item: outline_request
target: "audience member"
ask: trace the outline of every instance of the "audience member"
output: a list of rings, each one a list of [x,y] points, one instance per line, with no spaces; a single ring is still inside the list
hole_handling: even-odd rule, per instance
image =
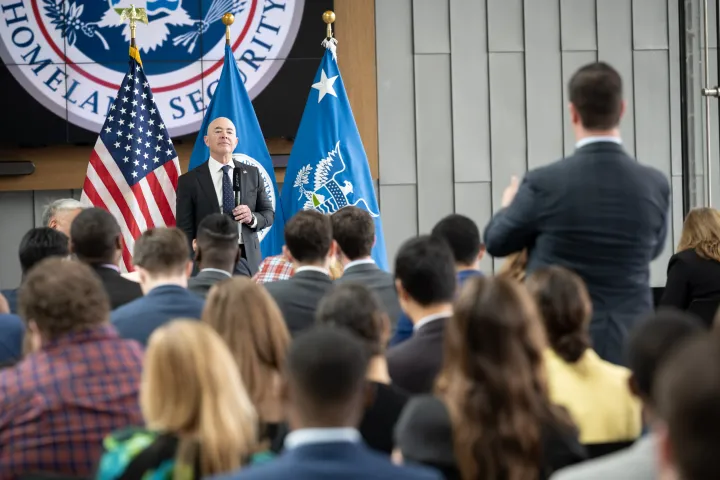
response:
[[[119,265],[123,249],[123,241],[120,227],[112,214],[105,210],[98,208],[89,208],[78,214],[71,226],[70,241],[71,249],[77,259],[89,265],[100,278],[110,299],[111,309],[115,309],[142,296],[143,292],[139,284],[122,277],[120,273]]]
[[[104,441],[105,452],[101,459],[97,477],[101,479],[181,478],[185,480],[199,480],[205,476],[231,472],[250,462],[256,448],[257,434],[256,414],[230,352],[218,334],[209,326],[190,320],[179,319],[163,326],[153,332],[148,343],[140,396],[140,403],[147,428],[133,428],[120,430]]]
[[[512,279],[521,282],[525,281],[528,256],[527,258],[527,249],[523,249],[522,251],[510,254],[503,260],[497,272],[497,276]]]
[[[318,303],[325,293],[331,289],[333,284],[329,271],[330,261],[335,255],[336,247],[332,237],[332,230],[330,217],[313,210],[299,211],[286,223],[284,233],[286,243],[282,253],[294,263],[294,273],[291,279],[264,284],[282,312],[290,333],[294,336],[314,323],[314,316]]]
[[[324,297],[318,308],[317,319],[320,324],[345,328],[363,342],[370,358],[366,377],[371,389],[371,396],[368,400],[359,430],[364,440],[370,448],[390,454],[393,449],[393,429],[408,399],[408,395],[391,384],[384,350],[390,334],[389,320],[378,296],[364,285],[351,283],[346,283],[336,287]]]
[[[578,441],[574,426],[561,409],[552,405],[546,390],[542,354],[544,335],[535,305],[523,287],[511,280],[499,278],[490,279],[478,277],[468,280],[455,305],[455,311],[448,324],[445,341],[445,361],[436,386],[437,396],[420,396],[410,401],[396,427],[396,442],[403,458],[440,468],[448,478],[477,479],[545,479],[556,469],[584,460],[586,453]]]
[[[553,402],[567,409],[579,429],[581,442],[585,444],[604,444],[634,441],[641,433],[641,403],[630,391],[628,382],[630,370],[602,360],[591,348],[588,328],[592,313],[592,308],[587,290],[579,276],[562,267],[542,267],[531,274],[527,281],[528,288],[537,303],[549,342],[549,346],[544,353],[550,397]]]
[[[363,404],[367,394],[365,379],[368,363],[365,347],[350,334],[336,328],[319,327],[302,332],[293,342],[286,362],[288,415],[292,431],[285,440],[285,452],[274,461],[249,468],[237,474],[220,478],[241,480],[270,479],[318,480],[349,480],[382,479],[389,480],[418,479],[440,479],[439,475],[430,470],[393,465],[387,456],[375,452],[365,446],[356,428],[363,414]]]
[[[375,233],[375,223],[370,213],[363,209],[353,206],[346,206],[331,215],[333,237],[338,247],[338,259],[342,267],[342,276],[337,279],[337,283],[342,284],[349,282],[358,283],[366,286],[377,294],[394,330],[401,313],[393,278],[391,274],[380,269],[372,258],[371,253],[376,240]]]
[[[650,262],[662,253],[667,235],[670,190],[668,179],[656,169],[635,161],[621,145],[619,124],[625,109],[622,80],[618,72],[604,62],[597,62],[582,67],[573,74],[568,86],[569,116],[577,143],[574,155],[528,172],[520,185],[515,176],[502,196],[501,206],[484,230],[484,238],[488,253],[499,258],[528,248],[527,274],[543,266],[561,265],[579,274],[587,285],[594,308],[590,330],[593,346],[602,359],[622,365],[625,337],[638,318],[652,311],[653,305],[650,284]]]
[[[0,293],[0,369],[13,365],[19,361],[22,355],[22,350],[24,331],[24,326],[22,321],[19,316],[11,314],[8,303],[3,295]]]
[[[111,317],[112,322],[123,337],[133,339],[145,345],[151,333],[157,328],[173,319],[183,317],[200,319],[205,301],[187,289],[187,280],[193,266],[189,258],[189,247],[184,233],[177,228],[158,227],[144,232],[135,242],[133,261],[138,272],[142,290],[145,296],[137,299],[113,311]]]
[[[44,210],[42,216],[42,225],[59,231],[69,238],[71,234],[71,225],[75,218],[86,206],[80,201],[70,198],[56,200],[49,204]]]
[[[642,402],[645,423],[651,426],[655,424],[657,398],[654,392],[654,387],[659,377],[659,368],[678,348],[694,336],[702,332],[702,326],[695,318],[685,313],[671,309],[661,311],[649,317],[632,332],[628,344],[628,363],[632,373],[629,384],[632,391]],[[657,476],[655,457],[656,435],[651,433],[644,436],[627,449],[562,470],[552,477],[552,480],[656,480]]]
[[[28,274],[20,294],[20,313],[27,323],[31,353],[14,367],[0,371],[0,480],[11,480],[33,473],[47,473],[90,477],[101,453],[102,439],[113,430],[142,422],[137,396],[142,367],[142,350],[137,343],[121,339],[109,324],[109,301],[101,283],[88,267],[79,262],[63,259],[45,259]]]
[[[262,440],[270,442],[271,451],[279,452],[286,432],[285,423],[286,422],[281,393],[281,372],[290,342],[290,336],[280,310],[265,289],[248,278],[237,277],[217,283],[211,290],[202,314],[202,320],[216,330],[227,344],[238,366],[245,386],[258,414],[261,425],[260,435]]]
[[[256,283],[261,284],[290,279],[294,273],[292,262],[283,254],[278,255],[267,257],[262,260],[257,273],[253,277],[253,279]]]

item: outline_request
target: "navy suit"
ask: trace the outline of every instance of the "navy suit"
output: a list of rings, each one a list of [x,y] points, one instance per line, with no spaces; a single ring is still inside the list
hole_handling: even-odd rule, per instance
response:
[[[16,314],[18,313],[18,303],[19,287],[14,289],[9,289],[0,291],[0,292],[5,298],[8,304],[11,313]]]
[[[499,258],[528,248],[527,275],[543,266],[558,265],[574,271],[585,280],[593,305],[593,316],[590,329],[594,349],[604,359],[617,364],[623,364],[623,345],[627,334],[638,318],[652,311],[653,304],[649,280],[649,263],[663,252],[668,226],[669,186],[667,178],[658,170],[640,164],[627,154],[620,144],[609,141],[595,141],[579,148],[570,157],[527,173],[512,203],[495,214],[485,229],[484,238],[488,253]]]
[[[175,319],[182,318],[200,319],[204,304],[204,300],[197,295],[182,287],[174,285],[163,285],[153,289],[144,296],[120,307],[111,313],[111,322],[123,338],[136,340],[145,346],[151,333],[157,328]]]
[[[10,314],[0,314],[0,365],[7,365],[12,364],[20,360],[22,355],[22,346],[25,327],[20,317]]]

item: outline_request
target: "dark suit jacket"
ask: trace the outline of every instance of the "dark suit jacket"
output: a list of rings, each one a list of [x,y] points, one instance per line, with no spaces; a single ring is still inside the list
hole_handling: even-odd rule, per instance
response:
[[[212,271],[201,271],[194,277],[191,277],[188,281],[188,290],[206,299],[208,293],[212,286],[221,281],[232,277],[230,277],[220,272]]]
[[[301,271],[295,273],[292,278],[263,284],[278,305],[283,314],[287,326],[292,336],[296,335],[301,331],[315,324],[315,315],[320,299],[332,288],[333,283],[329,276],[323,273],[315,271]]]
[[[658,170],[638,163],[624,151],[621,145],[611,142],[597,142],[581,147],[570,157],[527,173],[511,205],[497,212],[485,229],[484,238],[488,253],[499,258],[527,248],[529,252],[527,270],[528,275],[542,266],[559,265],[573,270],[583,278],[591,296],[594,312],[590,328],[594,348],[603,359],[622,364],[624,339],[638,317],[652,311],[653,307],[649,278],[649,263],[663,252],[668,226],[669,186],[667,178]]]
[[[185,232],[191,245],[192,240],[196,238],[198,225],[207,216],[213,213],[222,213],[207,162],[194,169],[180,176],[178,180],[176,207],[177,227]],[[242,224],[242,236],[248,262],[253,275],[257,272],[261,259],[261,255],[258,237],[256,232],[272,224],[274,219],[274,212],[271,201],[265,189],[265,185],[258,168],[235,161],[235,168],[241,168],[240,183],[240,202],[250,208],[257,220],[256,228],[250,228],[248,224]]]
[[[389,349],[387,353],[387,360],[389,373],[394,385],[411,394],[417,394],[430,393],[433,388],[435,379],[441,368],[443,360],[443,343],[445,326],[449,318],[440,318],[426,324],[413,334],[411,338],[396,346]]]
[[[18,313],[18,301],[19,287],[14,289],[8,289],[0,291],[0,292],[5,298],[8,304],[10,311],[13,315]]]
[[[385,311],[388,315],[391,322],[391,327],[394,330],[402,311],[399,304],[393,276],[389,273],[382,270],[373,263],[355,265],[345,269],[341,277],[336,280],[338,284],[354,282],[365,286],[376,293],[382,302]]]
[[[22,354],[22,347],[25,328],[24,324],[18,315],[8,314],[0,314],[0,369],[4,366],[9,366],[21,360]]]
[[[106,291],[110,299],[111,309],[115,309],[132,301],[143,296],[143,293],[140,284],[131,280],[125,278],[117,271],[111,268],[95,265],[90,265],[101,280]]]
[[[146,295],[113,311],[111,315],[111,321],[123,338],[136,340],[146,346],[149,337],[155,329],[175,319],[182,318],[200,319],[204,305],[204,300],[186,289],[176,285],[165,285],[154,288]]]
[[[281,479],[304,480],[368,480],[438,480],[442,478],[439,473],[427,467],[394,465],[386,455],[372,451],[362,443],[358,444],[347,442],[330,442],[326,443],[307,444],[288,450],[272,461],[243,469],[237,473],[213,477],[214,480],[272,480]]]
[[[672,306],[682,310],[687,310],[693,300],[708,299],[720,299],[720,262],[699,257],[693,248],[675,254],[671,258],[668,265],[667,282],[660,302],[660,306]]]

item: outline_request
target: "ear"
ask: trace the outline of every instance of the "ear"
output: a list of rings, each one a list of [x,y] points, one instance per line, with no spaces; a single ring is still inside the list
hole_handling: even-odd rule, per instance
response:
[[[203,138],[205,145],[209,147],[209,138],[208,136],[204,136]]]
[[[377,240],[377,236],[374,236],[374,238],[372,246],[374,248],[376,246]]]
[[[364,410],[370,408],[375,402],[376,394],[376,390],[371,382],[367,381],[369,382],[365,382],[364,391],[364,395],[363,408]]]
[[[297,262],[296,261],[292,255],[286,245],[283,245],[282,250],[283,255],[287,258],[289,262],[293,263]]]
[[[391,327],[389,318],[387,313],[383,312],[380,317],[381,325],[380,324],[381,338],[381,342],[383,346],[387,345],[391,337]]]
[[[407,294],[400,280],[401,279],[395,279],[395,286],[398,296],[398,298],[404,298],[408,295]]]
[[[482,260],[486,252],[486,247],[483,245],[482,245],[478,254],[478,258],[477,256],[478,261]]]
[[[49,222],[47,226],[50,228],[55,229],[57,229],[58,224],[56,219],[54,218],[52,218]]]
[[[235,265],[236,265],[240,262],[241,258],[241,252],[239,246],[236,252],[235,261]]]
[[[197,250],[197,241],[198,240],[194,239],[192,241],[192,248],[195,253]]]
[[[191,277],[194,265],[192,261],[188,261],[186,266],[185,275],[188,279],[189,278]]]
[[[118,235],[116,238],[115,243],[116,249],[122,251],[123,247],[123,242],[122,235]]]
[[[202,249],[196,248],[194,248],[194,258],[197,263],[201,262],[202,258]]]
[[[625,114],[627,106],[626,100],[623,99],[621,103],[620,118],[623,118]]]
[[[641,398],[642,396],[639,389],[638,385],[637,380],[634,374],[631,374],[628,378],[628,386],[631,393],[633,395],[636,397]]]
[[[570,120],[572,125],[575,125],[580,123],[580,117],[574,104],[570,103],[568,107],[569,111]]]

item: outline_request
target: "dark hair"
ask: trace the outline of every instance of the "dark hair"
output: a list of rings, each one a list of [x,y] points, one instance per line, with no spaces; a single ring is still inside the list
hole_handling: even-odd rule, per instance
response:
[[[348,257],[351,261],[364,257],[370,256],[375,239],[375,226],[373,218],[366,210],[353,206],[346,206],[331,215],[333,237],[343,254]]]
[[[63,233],[57,230],[47,227],[38,227],[30,230],[21,238],[19,249],[19,257],[22,273],[25,274],[35,265],[46,258],[54,256],[67,256],[69,252],[69,241],[67,236]]]
[[[456,280],[454,262],[451,250],[445,241],[428,235],[424,235],[406,241],[401,247],[397,255],[395,263],[395,275],[412,299],[424,306],[445,302],[452,302],[455,294]]]
[[[205,217],[199,224],[196,240],[198,253],[196,253],[196,258],[202,262],[204,266],[218,266],[232,262],[234,263],[239,251],[238,247],[239,237],[238,224],[227,215],[219,213],[215,213]]]
[[[471,265],[475,263],[482,247],[479,229],[473,220],[468,217],[457,214],[451,214],[440,220],[431,231],[431,235],[435,237],[444,239],[451,248],[455,262],[464,265]]]
[[[296,407],[307,415],[330,415],[330,413],[348,409],[363,389],[369,359],[366,350],[361,342],[344,329],[324,326],[316,326],[301,333],[293,340],[287,357],[285,366],[288,379],[293,388],[295,395],[294,402]],[[362,408],[361,400],[356,407]]]
[[[108,295],[99,279],[88,266],[78,261],[56,258],[49,258],[42,261],[30,271],[20,290],[19,299],[19,314],[27,321],[34,321],[42,334],[50,340],[64,334],[104,323],[109,320],[110,306]]]
[[[597,62],[581,67],[572,77],[568,86],[569,99],[576,109],[580,117],[584,128],[592,130],[604,130],[615,128],[619,123],[622,110],[622,79],[616,70],[605,62]]]
[[[384,349],[382,342],[383,326],[387,319],[378,296],[371,290],[363,285],[355,283],[345,283],[337,286],[324,296],[320,303],[316,312],[316,319],[318,323],[331,326],[336,326],[345,328],[358,338],[363,341],[369,354],[373,356],[381,354]]]
[[[98,208],[89,208],[80,212],[71,224],[70,234],[72,249],[77,258],[87,263],[114,263],[119,244],[121,233],[120,227],[112,214],[105,210]]]
[[[546,334],[551,347],[564,361],[571,363],[576,362],[591,345],[589,333],[589,324],[592,313],[592,307],[588,292],[583,281],[577,274],[560,266],[552,266],[539,269],[530,275],[526,283],[529,291],[535,300],[545,327]]]
[[[146,231],[136,240],[134,250],[133,263],[155,275],[161,274],[172,275],[183,273],[188,263],[189,251],[186,235],[176,227],[157,227]]]
[[[663,364],[657,377],[658,381],[654,393],[657,403],[657,412],[666,425],[673,453],[673,461],[680,477],[686,480],[703,480],[717,477],[717,453],[720,448],[720,347],[713,336],[704,335],[689,341],[678,348]]]
[[[700,321],[690,314],[673,308],[666,307],[642,320],[638,326],[631,332],[627,345],[628,366],[633,374],[634,380],[640,394],[648,401],[655,402],[653,396],[654,384],[658,377],[657,372],[661,364],[681,345],[685,343],[688,339],[704,330]]]
[[[333,237],[330,217],[313,210],[304,210],[297,213],[286,222],[284,230],[285,243],[293,258],[300,262],[315,262],[323,260],[328,254],[332,243]]]

